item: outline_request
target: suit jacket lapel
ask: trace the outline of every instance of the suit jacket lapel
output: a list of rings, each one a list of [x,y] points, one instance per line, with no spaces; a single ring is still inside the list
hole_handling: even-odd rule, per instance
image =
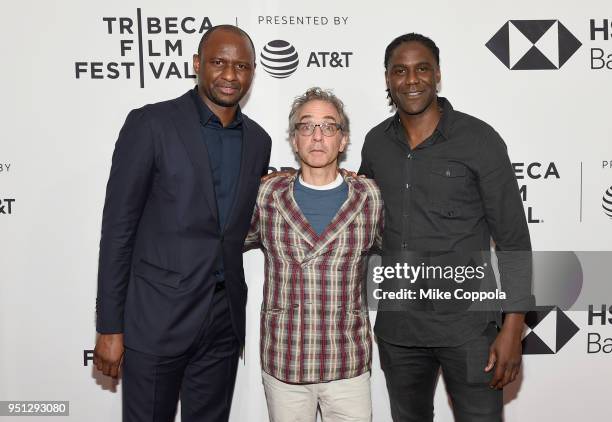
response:
[[[251,134],[246,116],[243,116],[242,131],[242,139],[240,165],[238,183],[234,193],[234,197],[232,201],[232,205],[225,226],[227,227],[232,223],[232,219],[236,213],[236,209],[239,209],[243,205],[239,202],[248,196],[246,190],[248,183],[250,177],[260,177],[251,171],[254,165],[254,153],[253,155],[254,142],[251,138]]]
[[[351,182],[348,182],[348,197],[330,223],[322,234],[318,236],[300,209],[295,200],[293,193],[293,189],[294,183],[289,183],[285,189],[274,192],[275,206],[277,210],[294,231],[300,235],[311,247],[301,262],[307,261],[321,254],[329,244],[335,240],[356,217],[361,211],[365,202],[367,195],[355,189]]]
[[[191,97],[191,93],[188,92],[176,100],[177,107],[173,115],[173,119],[181,141],[184,145],[196,174],[196,182],[200,186],[209,206],[211,213],[218,222],[217,206],[211,169],[208,152],[205,143],[202,139],[200,127],[200,119],[195,106]]]
[[[273,195],[274,197],[276,209],[295,232],[299,234],[311,247],[316,244],[318,237],[316,233],[300,209],[295,200],[293,193],[294,180],[293,182],[288,184],[286,188],[282,190],[275,191]]]

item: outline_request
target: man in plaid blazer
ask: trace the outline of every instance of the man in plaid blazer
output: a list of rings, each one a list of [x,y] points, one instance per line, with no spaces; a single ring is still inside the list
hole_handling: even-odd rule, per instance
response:
[[[300,172],[289,177],[274,177],[261,184],[249,233],[246,240],[246,248],[261,246],[265,257],[265,279],[261,319],[260,351],[264,385],[271,421],[315,421],[318,405],[325,422],[342,420],[371,421],[370,375],[371,355],[370,326],[364,287],[366,255],[375,244],[380,244],[383,219],[383,205],[378,187],[372,180],[341,175],[338,166],[338,156],[346,147],[349,135],[349,123],[341,101],[330,92],[312,88],[294,101],[289,117],[290,139],[300,163]]]

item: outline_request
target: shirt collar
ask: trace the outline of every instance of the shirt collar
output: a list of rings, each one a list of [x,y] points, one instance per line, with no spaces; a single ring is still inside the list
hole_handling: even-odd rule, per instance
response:
[[[194,100],[202,126],[206,126],[223,127],[218,117],[213,113],[200,96],[198,92],[198,86],[196,85],[194,89],[191,91],[193,100]],[[243,120],[243,116],[241,110],[240,105],[238,105],[234,119],[226,128],[230,128],[229,129],[241,127]]]
[[[446,140],[450,139],[450,134],[452,126],[453,116],[453,108],[450,102],[444,97],[438,97],[438,104],[442,111],[442,115],[436,129]]]
[[[450,102],[444,97],[437,97],[438,105],[442,109],[442,114],[440,120],[437,125],[435,131],[441,135],[447,141],[450,137],[450,133],[452,125],[452,120],[453,108]],[[389,120],[385,127],[385,131],[389,131],[391,129],[401,129],[401,123],[399,115],[397,111],[391,120]]]

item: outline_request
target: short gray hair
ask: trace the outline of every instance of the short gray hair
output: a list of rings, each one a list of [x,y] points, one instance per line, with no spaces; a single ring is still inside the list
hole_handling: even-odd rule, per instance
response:
[[[344,103],[339,98],[335,96],[331,90],[324,90],[319,87],[313,87],[308,89],[305,93],[295,98],[292,104],[289,116],[289,137],[292,138],[295,134],[296,130],[295,126],[298,118],[298,113],[302,106],[311,101],[318,100],[328,102],[334,106],[340,118],[340,122],[337,122],[341,125],[343,134],[347,135],[350,133],[349,124],[349,119],[344,110]]]

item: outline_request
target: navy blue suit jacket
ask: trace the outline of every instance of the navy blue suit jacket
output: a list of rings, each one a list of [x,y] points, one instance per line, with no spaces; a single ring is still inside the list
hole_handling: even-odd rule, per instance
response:
[[[124,333],[125,346],[147,353],[162,356],[171,356],[183,353],[191,344],[201,328],[210,307],[216,279],[213,274],[216,255],[223,254],[227,294],[230,302],[232,324],[239,340],[244,342],[247,287],[245,283],[242,256],[244,240],[248,231],[261,176],[267,172],[271,146],[270,136],[256,123],[244,115],[240,174],[233,207],[224,230],[219,229],[213,181],[206,146],[201,137],[199,116],[192,98],[188,92],[177,99],[144,106],[129,113],[115,147],[103,214],[99,264],[97,306],[97,332],[102,333]]]

